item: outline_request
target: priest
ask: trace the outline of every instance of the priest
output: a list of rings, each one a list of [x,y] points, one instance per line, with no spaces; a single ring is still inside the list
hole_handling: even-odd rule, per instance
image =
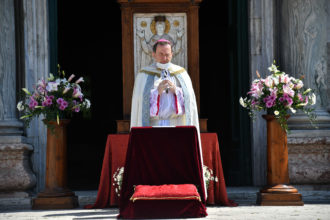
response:
[[[135,81],[132,99],[131,120],[131,127],[144,126],[171,126],[194,125],[199,132],[199,121],[196,100],[191,80],[185,69],[177,65],[171,63],[172,53],[171,42],[165,39],[160,39],[154,44],[152,56],[155,62],[149,66],[142,68],[137,75]]]

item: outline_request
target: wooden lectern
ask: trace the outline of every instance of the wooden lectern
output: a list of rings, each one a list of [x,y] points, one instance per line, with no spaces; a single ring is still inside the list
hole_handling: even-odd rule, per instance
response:
[[[179,13],[185,15],[185,31],[184,36],[186,39],[185,46],[187,63],[186,68],[191,78],[199,111],[200,107],[199,64],[199,13],[198,15],[199,5],[203,0],[132,0],[116,0],[121,5],[122,19],[122,52],[123,86],[123,120],[117,120],[117,133],[128,133],[131,108],[131,102],[134,84],[134,79],[136,72],[136,57],[134,57],[136,52],[136,25],[134,22],[134,17],[138,14],[152,14],[159,15]],[[207,132],[207,120],[200,120],[201,127],[201,131]],[[147,21],[141,26],[148,26]],[[174,20],[173,25],[174,26],[178,25]]]

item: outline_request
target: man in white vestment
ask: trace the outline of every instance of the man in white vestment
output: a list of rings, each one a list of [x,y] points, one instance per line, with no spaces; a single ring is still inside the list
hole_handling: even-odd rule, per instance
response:
[[[141,69],[137,75],[135,81],[132,99],[131,120],[131,127],[148,126],[169,126],[194,125],[199,132],[199,121],[196,100],[190,77],[184,68],[171,63],[172,53],[171,42],[165,39],[160,39],[154,45],[152,54],[155,62],[149,66]]]
[[[131,127],[158,126],[177,126],[190,125],[195,126],[198,132],[199,142],[200,143],[199,123],[197,105],[194,91],[192,85],[191,79],[185,69],[177,65],[171,63],[172,53],[171,42],[165,39],[160,39],[154,44],[152,56],[153,56],[155,62],[149,66],[141,69],[137,75],[135,81],[132,99],[131,120]],[[200,152],[202,155],[201,143],[200,145]],[[203,164],[203,159],[201,156],[202,166]],[[207,190],[204,194],[207,195]]]

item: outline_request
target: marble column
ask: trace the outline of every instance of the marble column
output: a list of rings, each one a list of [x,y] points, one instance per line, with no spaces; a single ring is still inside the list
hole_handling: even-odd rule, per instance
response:
[[[326,184],[330,183],[330,161],[329,157],[330,147],[330,116],[326,109],[329,103],[329,98],[327,92],[327,6],[327,0],[281,0],[280,7],[280,16],[278,38],[279,36],[280,56],[280,69],[294,77],[298,78],[302,75],[304,75],[303,81],[306,87],[313,89],[317,97],[316,112],[317,117],[316,124],[317,128],[313,127],[310,123],[307,116],[302,113],[292,114],[288,123],[291,132],[288,136],[289,160],[289,172],[291,183],[318,184],[322,183]]]
[[[21,192],[21,196],[25,197],[28,195],[23,193],[25,191],[33,187],[36,183],[36,179],[30,167],[29,156],[30,153],[33,149],[31,145],[26,143],[26,139],[22,136],[23,132],[23,124],[17,119],[16,102],[16,69],[15,38],[15,24],[14,1],[10,0],[0,0],[0,83],[0,181],[0,198],[10,197],[14,194],[17,195],[17,192]]]
[[[249,56],[250,62],[250,78],[252,82],[257,77],[256,72],[257,69],[264,79],[268,73],[267,69],[273,61],[276,53],[275,47],[276,41],[275,35],[276,13],[276,8],[275,6],[276,0],[249,0],[249,38],[250,52]],[[266,123],[262,116],[262,112],[257,115],[255,120],[251,120],[252,123],[251,128],[252,161],[253,179],[253,185],[259,186],[266,185],[267,179],[267,144]]]
[[[24,35],[25,73],[25,86],[31,91],[38,80],[42,78],[46,79],[49,75],[50,71],[49,60],[49,35],[48,12],[48,1],[42,0],[22,0],[24,17]],[[35,191],[39,192],[44,189],[45,185],[46,155],[47,129],[42,121],[42,117],[32,120],[30,127],[26,131],[27,142],[34,146],[34,150],[31,156],[33,169],[37,177],[37,183]]]

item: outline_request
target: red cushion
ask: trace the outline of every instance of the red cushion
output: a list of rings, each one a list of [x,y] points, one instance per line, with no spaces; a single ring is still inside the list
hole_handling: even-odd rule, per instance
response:
[[[195,185],[191,184],[183,184],[175,185],[171,184],[169,185],[158,185],[160,186],[152,185],[154,186],[148,185],[138,185],[135,187],[135,191],[130,200],[134,202],[134,201],[139,200],[197,200],[201,201],[200,195],[199,194]]]

